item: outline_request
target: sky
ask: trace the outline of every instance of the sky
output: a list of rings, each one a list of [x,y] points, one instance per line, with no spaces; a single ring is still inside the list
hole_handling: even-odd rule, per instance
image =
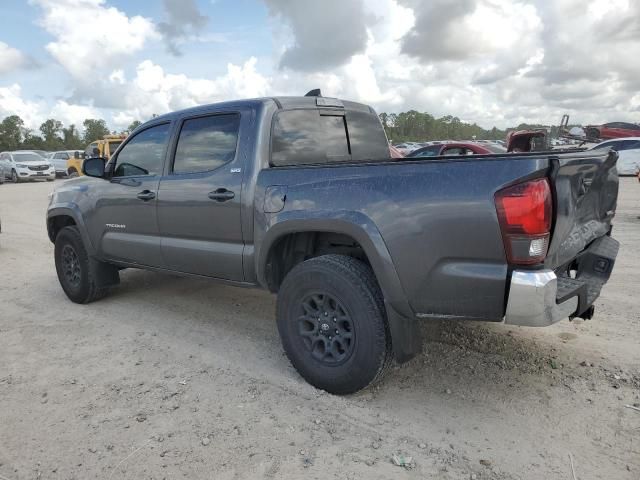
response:
[[[217,101],[275,95],[301,95],[316,87],[325,95],[368,103],[379,112],[424,111],[436,116],[452,115],[487,128],[503,128],[521,123],[558,124],[563,113],[570,113],[572,123],[586,124],[613,121],[640,122],[640,0],[138,0],[0,0],[0,118],[17,113],[31,129],[51,117],[79,127],[84,118],[104,118],[112,129],[125,129],[134,120],[144,121],[157,114]]]

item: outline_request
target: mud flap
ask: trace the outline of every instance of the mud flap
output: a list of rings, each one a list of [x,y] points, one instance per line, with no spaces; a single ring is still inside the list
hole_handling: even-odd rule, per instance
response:
[[[422,336],[420,330],[418,321],[413,318],[408,318],[397,313],[389,304],[385,302],[387,316],[392,342],[392,346],[395,360],[399,363],[404,363],[410,360],[422,351]]]
[[[117,267],[103,262],[98,261],[92,258],[89,258],[90,266],[91,270],[95,273],[95,277],[96,283],[99,288],[109,287],[117,285],[120,283],[119,272]]]

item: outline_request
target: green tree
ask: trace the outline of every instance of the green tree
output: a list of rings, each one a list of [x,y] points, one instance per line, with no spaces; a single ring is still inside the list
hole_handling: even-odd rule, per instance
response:
[[[128,127],[127,130],[129,133],[132,132],[141,125],[142,125],[142,122],[138,120],[134,120]]]
[[[105,120],[91,119],[85,119],[83,125],[85,130],[84,135],[84,143],[88,144],[96,140],[100,140],[105,136],[110,134],[110,132],[106,125]]]
[[[397,143],[408,141],[450,140],[471,140],[474,136],[478,139],[504,139],[506,132],[495,128],[487,131],[476,124],[469,124],[461,121],[458,117],[447,115],[440,118],[436,118],[426,112],[410,111],[394,114],[381,113],[380,118],[388,138]]]
[[[58,150],[63,147],[63,142],[60,136],[63,125],[60,121],[53,119],[49,119],[40,125],[40,130],[44,143],[44,149],[51,151]]]
[[[62,129],[62,133],[63,139],[64,149],[71,150],[83,150],[85,147],[82,139],[79,133],[74,124],[72,124],[68,127]]]
[[[0,124],[0,150],[16,150],[20,148],[24,135],[24,121],[17,115],[12,115],[5,118]]]
[[[33,133],[32,129],[24,129],[24,137],[20,148],[27,150],[46,150],[45,146],[45,142],[43,138]]]

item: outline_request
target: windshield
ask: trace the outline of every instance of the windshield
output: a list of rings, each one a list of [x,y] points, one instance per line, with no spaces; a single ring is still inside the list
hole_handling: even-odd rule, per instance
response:
[[[123,142],[119,141],[116,141],[118,142],[109,142],[109,154],[112,155],[121,144]]]
[[[44,158],[37,154],[33,153],[15,153],[14,152],[13,157],[16,162],[35,161],[41,162],[45,160]]]

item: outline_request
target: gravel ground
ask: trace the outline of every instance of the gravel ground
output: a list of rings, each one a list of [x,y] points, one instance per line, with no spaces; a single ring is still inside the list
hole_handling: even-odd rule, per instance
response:
[[[0,479],[183,478],[373,479],[378,478],[497,479],[573,479],[571,458],[576,479],[640,479],[640,412],[624,405],[640,406],[640,186],[635,179],[623,178],[614,234],[622,245],[614,273],[598,302],[593,321],[565,321],[544,329],[517,328],[496,324],[425,324],[425,353],[409,363],[392,369],[382,384],[350,397],[336,397],[310,387],[297,375],[282,352],[274,320],[274,297],[264,292],[133,270],[121,272],[122,282],[105,300],[83,307],[69,302],[59,287],[53,264],[53,249],[46,236],[44,216],[51,183],[0,185],[0,394]],[[394,466],[393,455],[405,466]]]

